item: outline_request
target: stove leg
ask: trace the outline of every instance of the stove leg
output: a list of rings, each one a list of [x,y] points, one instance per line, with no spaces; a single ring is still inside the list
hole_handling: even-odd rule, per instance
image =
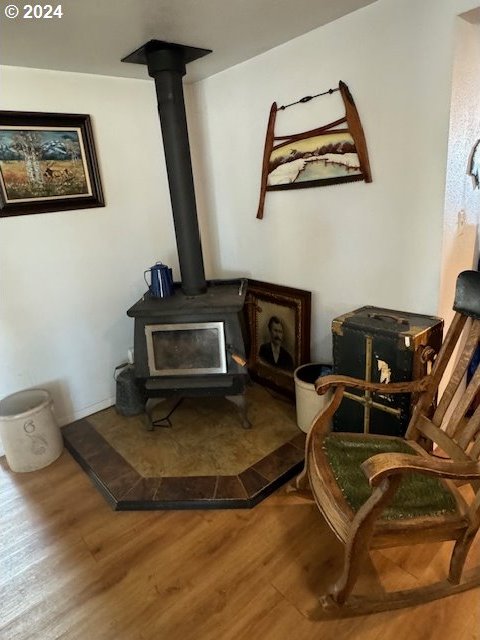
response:
[[[153,418],[153,411],[159,404],[164,402],[170,398],[164,397],[154,397],[147,399],[145,407],[145,411],[147,419],[146,422],[146,429],[149,431],[154,431],[155,426],[159,426],[169,428],[172,426],[169,422],[165,424],[156,424],[156,422]]]
[[[246,429],[250,429],[252,427],[252,423],[249,420],[247,414],[247,404],[245,394],[235,395],[225,396],[226,399],[232,403],[237,407],[239,411],[242,424],[242,428]]]

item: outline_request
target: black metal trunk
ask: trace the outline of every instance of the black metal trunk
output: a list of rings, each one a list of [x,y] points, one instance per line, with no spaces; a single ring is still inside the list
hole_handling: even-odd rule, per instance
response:
[[[425,375],[442,342],[443,322],[440,318],[370,306],[366,306],[336,318],[332,321],[334,373],[341,374],[373,382],[396,383],[420,378]],[[380,394],[347,389],[342,403],[335,414],[333,424],[334,431],[352,431],[400,436],[404,435],[411,413],[411,394]]]

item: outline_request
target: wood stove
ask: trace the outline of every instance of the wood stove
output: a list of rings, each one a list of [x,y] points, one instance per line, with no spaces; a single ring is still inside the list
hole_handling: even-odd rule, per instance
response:
[[[149,74],[155,81],[181,275],[181,283],[175,285],[175,294],[167,298],[155,298],[148,293],[128,310],[128,316],[135,318],[134,342],[135,364],[135,375],[144,388],[148,398],[209,395],[223,396],[235,403],[242,411],[242,426],[249,427],[244,396],[247,379],[243,317],[245,290],[245,280],[206,281],[197,215],[182,83],[187,64],[211,51],[155,40],[151,40],[128,56],[122,61],[148,65]]]
[[[246,413],[244,394],[248,379],[246,368],[243,313],[245,281],[209,281],[204,295],[192,297],[186,296],[177,284],[174,296],[162,299],[152,297],[147,294],[127,311],[128,315],[135,318],[134,342],[135,362],[135,374],[144,387],[148,398],[207,396],[223,396],[234,403],[241,411],[242,425],[247,429],[250,425]]]

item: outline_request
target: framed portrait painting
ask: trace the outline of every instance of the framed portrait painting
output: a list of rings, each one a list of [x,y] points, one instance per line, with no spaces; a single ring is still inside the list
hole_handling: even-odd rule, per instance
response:
[[[245,307],[247,316],[248,336],[248,366],[251,377],[258,382],[290,397],[294,398],[294,383],[293,372],[298,366],[309,362],[310,356],[311,292],[249,279],[248,281]]]
[[[70,114],[0,111],[0,217],[79,209],[104,206],[104,202],[90,116],[79,114]]]

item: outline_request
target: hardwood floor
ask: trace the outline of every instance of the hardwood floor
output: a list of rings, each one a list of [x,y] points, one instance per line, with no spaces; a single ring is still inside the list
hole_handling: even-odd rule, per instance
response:
[[[324,640],[428,640],[480,640],[480,589],[412,609],[343,620],[311,620],[308,616],[316,604],[316,596],[337,571],[341,547],[325,527],[316,507],[298,495],[287,494],[283,488],[251,510],[113,512],[66,450],[56,462],[37,473],[13,474],[1,458],[0,481],[1,515],[0,636],[3,640],[210,640],[299,640],[317,638]],[[422,574],[433,580],[446,569],[449,546],[440,544],[416,547],[413,554],[405,549],[374,552],[369,574],[359,586],[368,590],[412,587]],[[385,577],[379,585],[378,574]]]

